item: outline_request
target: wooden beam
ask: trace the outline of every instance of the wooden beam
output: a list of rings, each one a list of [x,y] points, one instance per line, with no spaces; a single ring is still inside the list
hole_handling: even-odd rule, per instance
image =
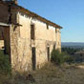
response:
[[[11,25],[9,24],[0,22],[0,26],[1,26],[4,27],[2,26],[7,27]],[[18,24],[14,24],[12,25],[19,26],[23,26],[21,24],[17,23]]]
[[[0,22],[0,26],[4,27],[7,26],[5,27],[11,26],[9,24]]]

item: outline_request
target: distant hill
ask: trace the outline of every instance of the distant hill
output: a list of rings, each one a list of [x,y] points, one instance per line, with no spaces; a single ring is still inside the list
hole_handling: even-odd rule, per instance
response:
[[[84,48],[84,43],[79,42],[81,43],[77,42],[62,42],[62,47],[66,47],[75,48]]]

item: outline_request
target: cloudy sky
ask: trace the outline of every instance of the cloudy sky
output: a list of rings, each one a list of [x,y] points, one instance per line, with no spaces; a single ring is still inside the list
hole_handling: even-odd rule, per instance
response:
[[[49,20],[50,20],[55,23],[60,25],[64,28],[61,31],[61,36],[62,42],[84,42],[84,0],[18,0],[19,5],[23,6],[24,8],[28,8],[27,9],[36,13],[43,17],[44,17]]]

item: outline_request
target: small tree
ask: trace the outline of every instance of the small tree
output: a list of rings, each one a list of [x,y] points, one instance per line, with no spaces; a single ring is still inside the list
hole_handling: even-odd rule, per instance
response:
[[[54,49],[51,54],[51,62],[55,62],[54,63],[59,65],[63,64],[63,63],[68,61],[70,57],[66,52],[64,52],[60,53],[59,50],[56,50]]]

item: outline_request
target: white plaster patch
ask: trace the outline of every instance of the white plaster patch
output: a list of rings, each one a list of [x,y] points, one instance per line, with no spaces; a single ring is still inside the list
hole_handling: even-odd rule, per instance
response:
[[[55,27],[49,25],[49,29],[51,29],[55,31]]]

